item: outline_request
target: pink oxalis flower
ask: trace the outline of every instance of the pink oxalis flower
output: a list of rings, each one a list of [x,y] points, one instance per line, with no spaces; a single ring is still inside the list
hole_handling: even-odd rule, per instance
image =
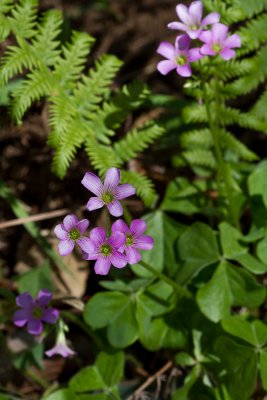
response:
[[[125,184],[119,185],[120,179],[120,170],[117,168],[111,168],[107,171],[105,179],[103,184],[98,176],[90,172],[86,173],[83,178],[81,183],[91,192],[97,196],[95,197],[91,197],[88,202],[87,205],[88,210],[91,211],[107,206],[108,209],[111,215],[118,217],[123,214],[123,209],[120,201],[118,201],[135,194],[135,188],[129,184]]]
[[[96,260],[94,268],[96,274],[107,275],[112,265],[117,268],[122,268],[126,266],[127,262],[126,256],[119,252],[118,249],[123,245],[125,241],[125,237],[122,233],[118,232],[114,232],[109,238],[107,238],[105,229],[101,227],[93,228],[90,234],[90,245],[87,251],[82,253],[85,260]]]
[[[228,36],[228,27],[223,24],[219,23],[213,25],[211,31],[202,32],[199,38],[201,41],[205,43],[200,50],[201,54],[206,55],[214,56],[220,54],[224,60],[228,60],[234,57],[237,53],[231,48],[237,48],[241,47],[241,40],[239,35],[235,34]]]
[[[123,220],[119,219],[112,225],[112,233],[114,234],[118,232],[122,233],[125,238],[125,242],[119,249],[120,252],[125,252],[126,254],[127,260],[129,264],[134,264],[138,263],[141,259],[141,255],[138,250],[150,250],[153,248],[154,242],[153,238],[150,236],[145,236],[144,233],[146,229],[146,224],[144,220],[138,219],[132,221],[129,228]]]
[[[27,291],[16,297],[16,304],[23,309],[18,310],[14,313],[13,320],[14,324],[19,327],[24,327],[27,323],[27,330],[29,334],[34,335],[40,335],[43,330],[43,322],[50,324],[54,324],[57,322],[59,315],[59,310],[49,307],[48,306],[52,298],[52,293],[46,289],[40,290],[36,301]]]
[[[203,6],[202,1],[193,1],[189,7],[182,4],[177,4],[176,11],[178,16],[182,22],[172,22],[168,24],[168,28],[172,29],[185,31],[192,39],[197,39],[203,30],[207,25],[211,25],[219,22],[220,18],[220,14],[216,12],[211,13],[207,15],[204,19],[202,19],[203,11]]]
[[[51,357],[55,355],[59,355],[65,358],[72,356],[76,354],[67,344],[66,342],[64,343],[56,343],[56,345],[54,347],[44,353],[49,357]]]
[[[188,35],[181,35],[176,38],[175,46],[167,42],[162,42],[158,48],[157,53],[165,57],[168,60],[161,61],[158,63],[157,68],[160,73],[164,75],[175,69],[178,74],[184,77],[190,77],[192,74],[190,63],[199,60],[202,56],[199,48],[193,48],[189,49],[190,39]]]
[[[71,214],[65,217],[62,224],[59,224],[55,227],[54,232],[57,237],[60,241],[58,245],[58,248],[60,255],[65,256],[72,252],[72,251],[76,242],[82,250],[86,250],[89,238],[82,236],[85,232],[89,225],[89,221],[86,219],[79,221],[75,215]]]

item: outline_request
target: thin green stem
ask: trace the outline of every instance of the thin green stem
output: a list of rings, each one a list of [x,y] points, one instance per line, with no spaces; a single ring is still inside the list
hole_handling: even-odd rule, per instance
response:
[[[111,233],[111,225],[112,223],[110,215],[108,208],[106,208],[105,211],[106,218],[106,222],[108,237]]]

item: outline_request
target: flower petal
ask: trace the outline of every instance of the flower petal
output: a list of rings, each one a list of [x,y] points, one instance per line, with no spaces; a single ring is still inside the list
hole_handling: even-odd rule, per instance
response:
[[[106,242],[106,232],[104,228],[100,227],[95,227],[97,228],[92,229],[90,234],[90,238],[93,242],[94,245],[95,243],[95,247],[97,247],[101,244]]]
[[[217,23],[212,26],[212,39],[213,43],[223,43],[226,39],[229,27],[225,25],[220,23]]]
[[[104,206],[105,204],[102,200],[97,197],[91,197],[88,202],[86,208],[90,211],[94,211],[92,210],[98,209]]]
[[[132,265],[138,263],[141,259],[141,255],[137,250],[137,249],[133,247],[127,246],[125,252],[126,250],[126,255],[128,263]]]
[[[110,269],[111,265],[110,257],[99,257],[95,264],[94,269],[96,274],[105,275],[107,275]]]
[[[190,43],[190,37],[187,35],[188,34],[178,35],[175,41],[175,47],[177,51],[178,49],[178,53],[181,52],[187,51],[189,47]]]
[[[168,59],[173,59],[175,56],[175,49],[173,45],[168,42],[161,42],[157,50],[157,53]]]
[[[136,189],[130,184],[122,184],[117,187],[115,191],[115,195],[116,199],[120,200],[133,195],[136,193]]]
[[[79,221],[76,226],[76,227],[80,232],[80,233],[84,234],[87,229],[89,225],[89,221],[86,219],[82,219],[84,220]]]
[[[220,19],[220,14],[216,12],[215,12],[208,14],[202,21],[201,26],[205,26],[213,24],[218,23]]]
[[[200,50],[201,54],[204,55],[209,55],[213,56],[216,55],[216,52],[213,50],[212,49],[210,45],[211,44],[206,44],[202,46]]]
[[[90,238],[86,237],[82,237],[78,239],[77,238],[76,242],[83,251],[87,253],[91,253],[95,251],[95,247],[96,247],[94,243]]]
[[[223,49],[220,53],[221,56],[224,60],[228,60],[234,57],[235,57],[236,53],[234,50],[227,48]]]
[[[129,232],[129,228],[127,224],[121,219],[120,219],[116,221],[112,224],[111,230],[112,232],[113,233],[117,231],[118,231],[125,234]]]
[[[90,172],[87,172],[84,176],[81,182],[83,186],[84,186],[90,191],[97,196],[100,196],[103,190],[103,185],[99,177],[96,175]]]
[[[188,29],[187,25],[184,24],[179,22],[178,22],[175,21],[170,23],[166,26],[170,29],[177,30],[187,31]],[[165,54],[159,53],[160,54],[164,55]]]
[[[38,294],[37,300],[37,304],[43,307],[47,306],[51,300],[53,295],[52,294],[49,290],[43,289],[41,289]]]
[[[71,253],[74,247],[74,242],[72,240],[68,239],[69,240],[64,240],[59,242],[58,247],[59,253],[61,256],[65,256]]]
[[[200,34],[199,38],[202,42],[207,43],[211,43],[212,41],[212,32],[210,31],[204,31]]]
[[[113,233],[112,234],[108,240],[108,243],[115,249],[117,249],[124,245],[126,239],[124,234],[118,231],[117,231]]]
[[[202,29],[199,29],[195,30],[188,30],[187,32],[188,36],[192,39],[196,39],[199,38],[200,34],[202,33]]]
[[[193,1],[190,5],[188,11],[188,13],[194,25],[200,25],[202,17],[203,11],[203,6],[202,1],[198,0],[200,1]]]
[[[25,325],[28,322],[29,316],[30,318],[28,310],[22,309],[23,310],[18,310],[14,313],[13,318],[13,322],[16,326],[21,327]]]
[[[38,319],[32,319],[28,321],[27,328],[28,333],[32,335],[40,335],[42,333],[43,327],[42,322]]]
[[[54,347],[47,351],[45,353],[46,356],[51,357],[54,355],[60,355],[65,358],[76,354],[75,352],[64,343],[58,343],[60,344],[56,344]]]
[[[174,61],[166,60],[162,61],[160,61],[157,65],[157,69],[162,75],[166,75],[171,71],[175,69],[177,65],[176,64]]]
[[[122,206],[118,200],[116,200],[109,204],[107,204],[108,211],[109,209],[110,214],[116,217],[121,217],[119,216],[123,215],[123,210]]]
[[[72,229],[75,228],[77,223],[78,223],[78,219],[75,215],[71,214],[70,214],[66,216],[63,221],[63,225],[67,232],[68,232]]]
[[[27,309],[32,307],[34,305],[34,301],[32,297],[28,292],[25,292],[18,296],[17,296],[16,300],[16,304],[20,307]]]
[[[113,188],[117,186],[119,184],[120,180],[120,170],[117,168],[111,168],[107,170],[106,176],[104,182],[104,188]]]
[[[225,47],[230,48],[240,48],[241,46],[241,39],[239,35],[235,34],[233,34],[226,39],[224,43]]]
[[[146,250],[150,250],[152,249],[154,245],[154,241],[152,237],[148,236],[142,236],[135,241],[135,245],[134,246],[139,249]]]
[[[203,56],[200,52],[200,48],[193,48],[188,51],[188,61],[193,62],[198,60],[202,58]]]
[[[186,64],[182,66],[178,66],[177,69],[177,73],[182,76],[185,77],[190,77],[192,74],[191,68],[189,64]]]
[[[117,268],[122,268],[126,266],[127,264],[127,260],[125,255],[117,251],[115,251],[111,256],[110,258],[111,264],[115,266]]]
[[[54,228],[54,232],[58,239],[65,240],[68,238],[68,233],[65,229],[63,224],[59,224]]]
[[[136,219],[132,221],[130,226],[130,230],[134,237],[138,237],[142,235],[146,229],[147,225],[145,221],[141,219]]]
[[[84,252],[82,252],[82,259],[85,260],[97,260],[99,257],[99,253],[89,253],[91,254]]]
[[[45,310],[44,311],[42,318],[43,321],[49,324],[54,324],[57,322],[59,315],[59,311],[57,309],[51,308],[49,308]]]
[[[181,21],[187,25],[191,25],[192,24],[192,20],[188,13],[188,10],[186,6],[182,4],[178,4],[176,7],[176,10],[177,14]]]

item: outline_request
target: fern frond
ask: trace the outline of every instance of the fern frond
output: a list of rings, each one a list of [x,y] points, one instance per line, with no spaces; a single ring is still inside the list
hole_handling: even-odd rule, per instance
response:
[[[12,32],[16,35],[17,41],[19,38],[28,39],[35,35],[36,16],[38,3],[38,0],[23,0],[16,4],[11,13],[13,15],[9,19],[9,24],[10,22]]]
[[[191,149],[193,150],[184,151],[182,155],[185,160],[191,165],[207,167],[207,168],[214,169],[216,165],[216,161],[212,151],[201,149]]]
[[[254,105],[252,109],[251,110],[251,114],[257,118],[264,121],[267,121],[267,111],[266,113],[267,107],[267,90],[265,90],[261,95],[260,97]]]
[[[267,0],[256,0],[250,1],[238,0],[234,0],[233,3],[233,8],[240,10],[240,13],[242,17],[242,19],[247,19],[253,17],[254,15],[258,14],[267,9]]]
[[[267,36],[266,30],[267,20],[267,13],[263,13],[265,14],[260,15],[256,18],[255,18],[248,22],[246,26],[240,28],[239,33],[241,37],[241,41],[242,45],[241,49],[239,49],[239,54],[245,55],[256,49],[258,49],[260,45],[266,42]]]
[[[0,0],[0,14],[4,14],[7,13],[11,10],[13,3],[13,1],[11,0]]]
[[[244,160],[249,161],[255,161],[259,158],[258,157],[255,153],[250,150],[232,134],[229,132],[225,130],[221,130],[220,133],[221,142],[224,147],[231,150],[232,151]]]
[[[122,182],[125,183],[129,183],[133,185],[136,189],[136,193],[141,197],[147,207],[152,206],[155,202],[156,198],[156,194],[153,183],[149,178],[136,172],[132,171],[127,171],[123,170],[121,171],[122,175]]]
[[[0,13],[0,42],[4,41],[6,39],[10,32],[10,25],[6,17],[4,16]]]
[[[110,167],[120,167],[120,160],[116,156],[113,150],[110,146],[106,146],[98,143],[95,139],[91,138],[87,138],[85,145],[85,150],[89,157],[91,162],[95,169],[99,171],[102,176]]]
[[[143,150],[149,146],[149,144],[153,142],[164,133],[164,129],[156,124],[154,121],[151,121],[138,129],[134,129],[134,130],[127,133],[124,138],[120,140],[114,144],[114,150],[117,156],[122,163],[129,160],[137,155],[137,153]]]
[[[185,147],[192,146],[196,145],[200,147],[204,147],[208,148],[212,146],[213,145],[213,141],[212,136],[210,130],[206,128],[207,129],[201,129],[189,131],[181,135],[180,141],[182,146]]]

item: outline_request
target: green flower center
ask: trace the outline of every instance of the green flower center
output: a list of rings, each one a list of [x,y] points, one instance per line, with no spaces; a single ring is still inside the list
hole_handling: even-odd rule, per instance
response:
[[[103,244],[102,246],[101,244],[100,251],[101,255],[106,256],[107,256],[111,255],[112,251],[112,249],[110,245],[108,244]]]
[[[126,234],[126,246],[130,246],[133,245],[134,241],[134,239],[132,235],[130,234]]]
[[[217,53],[219,53],[222,49],[221,45],[219,44],[214,43],[211,47],[213,48],[211,49]]]
[[[79,239],[81,235],[79,230],[76,228],[72,228],[74,229],[71,229],[69,233],[69,237],[70,239],[75,241],[75,240]]]
[[[176,63],[181,66],[185,65],[187,62],[187,57],[183,55],[180,55],[180,56],[176,58]]]
[[[102,199],[104,203],[109,204],[114,200],[114,195],[110,192],[106,192],[102,194]]]
[[[196,30],[200,27],[197,25],[193,25],[189,27],[191,28],[189,29],[194,30]]]
[[[43,309],[41,307],[37,306],[34,309],[32,314],[33,316],[34,317],[38,319],[42,318],[43,314]]]

